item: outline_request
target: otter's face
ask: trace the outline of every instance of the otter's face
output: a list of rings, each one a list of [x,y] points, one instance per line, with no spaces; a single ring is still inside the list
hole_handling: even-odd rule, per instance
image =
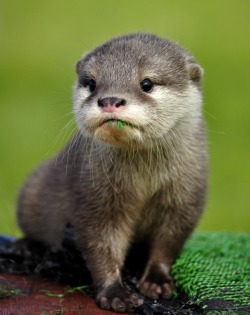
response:
[[[77,63],[78,80],[75,85],[74,100],[74,110],[79,129],[85,137],[91,137],[114,146],[129,147],[151,147],[155,141],[165,139],[178,122],[189,117],[195,119],[200,115],[201,97],[198,84],[202,73],[201,69],[183,49],[173,43],[155,36],[146,34],[135,34],[114,39],[93,51]]]

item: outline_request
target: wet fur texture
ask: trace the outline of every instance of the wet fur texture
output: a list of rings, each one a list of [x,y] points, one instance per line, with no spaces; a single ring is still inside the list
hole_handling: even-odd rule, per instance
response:
[[[202,100],[200,88],[200,81],[203,71],[190,54],[174,43],[151,34],[133,34],[114,39],[95,49],[77,63],[76,69],[78,77],[74,90],[74,110],[78,128],[78,132],[57,156],[38,167],[28,179],[21,191],[18,203],[18,217],[19,223],[25,234],[48,245],[55,250],[60,249],[63,232],[69,222],[75,230],[76,242],[91,273],[96,290],[96,300],[98,305],[104,309],[111,309],[117,312],[135,312],[136,308],[142,301],[137,295],[128,293],[123,286],[120,273],[129,249],[137,242],[144,242],[148,249],[148,259],[145,270],[137,286],[142,294],[151,298],[169,298],[174,287],[170,272],[172,263],[180,253],[184,243],[199,221],[205,202],[207,182],[207,159],[206,136],[202,114]],[[113,97],[125,100],[126,105],[111,112],[105,112],[98,104],[98,99]],[[140,86],[140,82],[146,78],[150,79],[154,84],[152,91],[145,93]],[[119,129],[106,123],[110,119],[123,121],[132,125]],[[96,89],[90,93],[89,84],[90,79],[95,79]]]

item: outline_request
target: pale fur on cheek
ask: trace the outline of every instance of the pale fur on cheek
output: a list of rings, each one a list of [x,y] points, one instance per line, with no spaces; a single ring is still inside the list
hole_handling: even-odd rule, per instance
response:
[[[74,89],[74,110],[80,110],[83,106],[83,104],[86,99],[90,94],[88,88],[81,87],[75,86]]]
[[[164,117],[167,124],[171,123],[172,124],[177,120],[184,118],[191,117],[200,117],[200,109],[202,104],[202,100],[201,95],[197,87],[190,84],[182,93],[173,91],[173,89],[165,87],[161,87],[155,90],[153,96],[159,105],[158,110],[160,111],[164,111]]]

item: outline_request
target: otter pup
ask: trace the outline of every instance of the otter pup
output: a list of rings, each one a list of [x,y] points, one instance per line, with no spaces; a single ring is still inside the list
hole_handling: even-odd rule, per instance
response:
[[[112,39],[89,53],[77,63],[76,70],[78,77],[74,90],[74,111],[79,131],[57,156],[38,167],[28,179],[21,191],[18,203],[18,220],[21,228],[27,236],[48,245],[55,250],[60,248],[63,232],[68,223],[74,228],[76,243],[91,273],[96,291],[96,302],[102,309],[111,309],[117,312],[133,312],[142,301],[137,295],[127,292],[122,283],[121,270],[128,252],[134,243],[142,241],[148,245],[148,260],[143,274],[137,285],[139,292],[150,298],[169,298],[173,289],[173,283],[170,273],[172,264],[180,252],[184,243],[196,225],[202,213],[205,201],[207,181],[207,151],[202,110],[202,97],[200,89],[200,81],[203,71],[190,54],[173,42],[150,34],[138,33]]]

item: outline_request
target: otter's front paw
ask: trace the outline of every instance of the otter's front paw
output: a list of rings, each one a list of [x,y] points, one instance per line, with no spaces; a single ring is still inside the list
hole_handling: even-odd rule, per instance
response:
[[[167,265],[159,263],[160,264],[154,264],[147,267],[145,272],[141,280],[138,282],[137,287],[139,289],[140,293],[149,298],[154,299],[158,299],[160,296],[165,299],[169,299],[171,296],[172,292],[174,288],[174,284],[171,276],[170,275],[170,269]]]
[[[125,313],[123,312],[135,313],[137,308],[143,303],[143,300],[138,297],[135,293],[131,294],[128,293],[122,286],[119,282],[117,282],[107,287],[100,290],[99,291],[96,298],[96,302],[99,307],[106,310],[112,310],[118,313]]]

